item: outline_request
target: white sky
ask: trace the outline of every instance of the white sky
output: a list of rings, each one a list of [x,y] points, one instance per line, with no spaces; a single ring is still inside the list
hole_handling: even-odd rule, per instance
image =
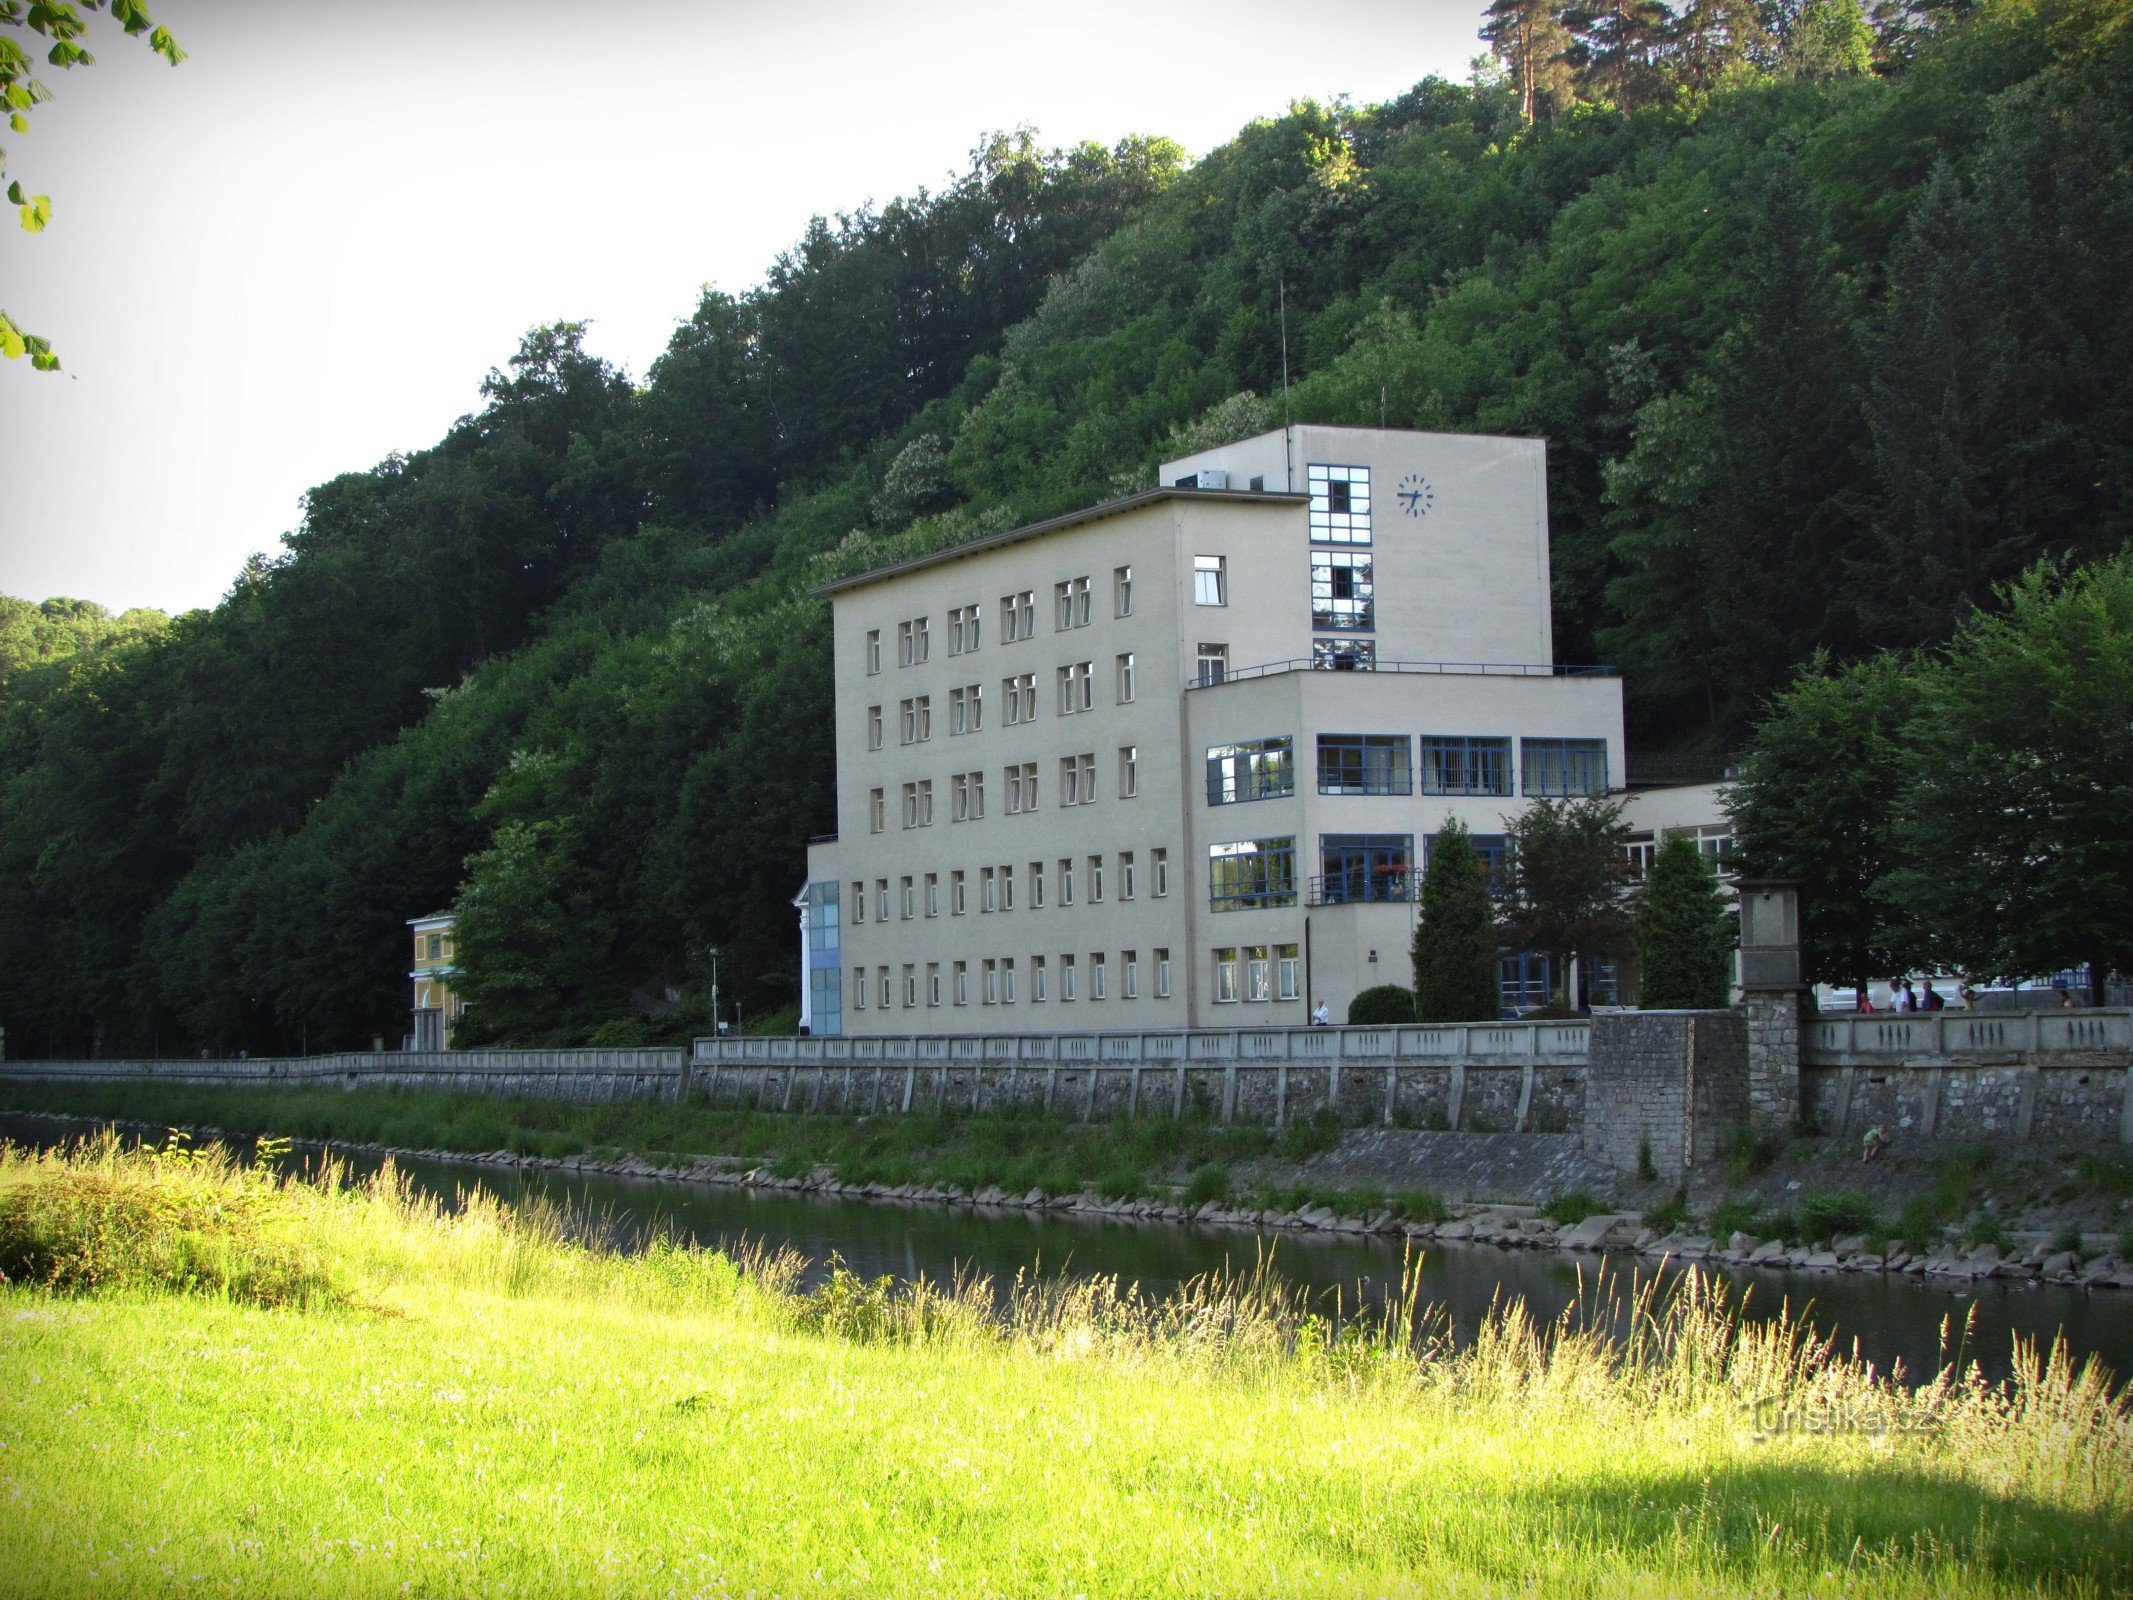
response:
[[[34,238],[0,216],[0,306],[60,350],[65,376],[0,361],[0,593],[179,609],[214,603],[250,552],[276,549],[308,486],[435,441],[536,322],[591,318],[590,346],[640,379],[705,282],[744,292],[813,216],[944,183],[986,131],[1032,124],[1048,145],[1162,133],[1199,155],[1297,97],[1382,101],[1429,74],[1465,78],[1484,0],[1082,1],[1070,9],[950,0],[802,0],[742,6],[719,0],[162,0],[151,7],[191,54],[175,71],[95,16],[95,67],[43,73],[54,94],[26,135],[5,135],[8,176],[53,197],[53,224]]]

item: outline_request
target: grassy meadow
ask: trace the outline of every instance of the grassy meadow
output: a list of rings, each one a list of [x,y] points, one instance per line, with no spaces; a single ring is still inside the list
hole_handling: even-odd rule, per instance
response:
[[[907,1292],[841,1274],[803,1294],[794,1260],[661,1248],[630,1258],[606,1249],[598,1220],[479,1202],[448,1215],[386,1174],[362,1186],[278,1179],[207,1150],[130,1151],[109,1139],[63,1154],[0,1153],[0,1590],[11,1596],[264,1595],[1905,1595],[2119,1594],[2133,1584],[2133,1414],[2100,1378],[2039,1357],[2003,1389],[1955,1373],[1914,1392],[1781,1328],[1743,1326],[1708,1286],[1643,1300],[1628,1346],[1506,1315],[1455,1353],[1416,1306],[1338,1328],[1261,1282],[1202,1282],[1153,1307],[1104,1284],[1023,1284],[1003,1317],[987,1295]]]

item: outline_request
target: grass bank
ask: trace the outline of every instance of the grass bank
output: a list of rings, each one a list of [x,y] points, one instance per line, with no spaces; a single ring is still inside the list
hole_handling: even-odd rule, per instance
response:
[[[978,1114],[937,1111],[872,1117],[763,1112],[699,1102],[621,1101],[601,1104],[377,1088],[232,1088],[155,1084],[54,1084],[0,1082],[0,1109],[105,1117],[164,1127],[213,1128],[247,1140],[264,1134],[317,1142],[470,1153],[504,1151],[539,1157],[646,1155],[731,1156],[790,1178],[828,1167],[845,1184],[911,1184],[1066,1195],[1092,1189],[1114,1199],[1164,1193],[1183,1184],[1194,1201],[1245,1199],[1280,1208],[1387,1197],[1294,1185],[1244,1193],[1232,1170],[1258,1161],[1296,1161],[1334,1146],[1341,1130],[1329,1117],[1300,1121],[1276,1133],[1255,1125],[1221,1126],[1205,1118],[1140,1117],[1090,1125],[1030,1110]]]
[[[1002,1317],[987,1295],[898,1292],[843,1276],[801,1294],[793,1262],[666,1248],[624,1259],[582,1221],[479,1203],[447,1216],[387,1176],[355,1190],[284,1181],[186,1151],[128,1153],[109,1141],[69,1157],[0,1155],[0,1444],[0,1564],[10,1595],[760,1594],[959,1595],[2104,1595],[2133,1581],[2133,1416],[2097,1379],[2033,1357],[2003,1389],[1955,1374],[1912,1394],[1784,1327],[1742,1325],[1706,1284],[1639,1303],[1626,1347],[1505,1314],[1464,1352],[1433,1338],[1423,1310],[1338,1329],[1261,1283],[1201,1282],[1153,1309],[1102,1286],[1023,1285]]]

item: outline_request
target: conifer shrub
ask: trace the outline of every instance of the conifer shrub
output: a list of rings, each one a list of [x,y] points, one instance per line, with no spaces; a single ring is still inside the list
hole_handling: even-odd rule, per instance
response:
[[[1455,818],[1433,839],[1421,892],[1420,917],[1412,951],[1415,1019],[1427,1023],[1496,1020],[1501,1008],[1497,971],[1498,938],[1486,867],[1473,848],[1466,827]]]
[[[1713,869],[1689,834],[1672,832],[1662,839],[1637,900],[1634,925],[1641,974],[1640,1003],[1645,1009],[1718,1009],[1728,1004],[1733,923]]]

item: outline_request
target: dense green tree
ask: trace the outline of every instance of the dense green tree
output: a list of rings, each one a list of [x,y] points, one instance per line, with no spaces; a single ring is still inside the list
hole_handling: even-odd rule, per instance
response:
[[[38,604],[0,594],[0,692],[4,692],[15,673],[103,646],[107,642],[154,638],[164,631],[169,621],[162,612],[142,607],[115,616],[93,602],[57,597]]]
[[[1512,948],[1545,952],[1550,958],[1556,1004],[1575,1003],[1566,988],[1573,958],[1616,959],[1628,954],[1629,918],[1622,891],[1628,832],[1621,800],[1588,797],[1559,800],[1542,799],[1505,823],[1510,857],[1504,875],[1502,914],[1506,941]]]
[[[1493,1020],[1500,1014],[1496,922],[1486,866],[1473,848],[1466,827],[1454,818],[1433,838],[1420,895],[1419,920],[1413,944],[1414,1006],[1416,1018],[1424,1023]]]
[[[1401,986],[1388,984],[1369,987],[1359,992],[1350,1002],[1345,1020],[1349,1026],[1381,1026],[1406,1024],[1416,1020],[1415,997],[1411,991]]]
[[[1668,833],[1660,841],[1636,897],[1633,926],[1639,975],[1638,1005],[1646,1009],[1712,1009],[1725,1007],[1730,997],[1730,953],[1736,940],[1733,911],[1727,904],[1711,864],[1688,833]]]
[[[1899,848],[1880,887],[1884,900],[1930,957],[1975,973],[2035,975],[2087,963],[2097,1004],[2110,968],[2133,968],[2133,712],[2133,549],[2071,573],[2041,562],[2004,589],[2001,608],[1972,616],[1951,645],[1916,674],[1917,705],[1903,741],[1900,794],[1891,823]]]
[[[1885,654],[1842,669],[1820,654],[1789,687],[1774,697],[1749,746],[1739,781],[1727,791],[1739,860],[1754,875],[1794,879],[1800,885],[1802,954],[1805,980],[1864,987],[1873,977],[1910,969],[1919,950],[1875,887],[1899,863],[1908,838],[1895,829],[1892,812],[1903,770],[1902,742],[1916,706],[1916,688],[1905,661]],[[1908,839],[1909,847],[1943,860],[1941,843],[1927,835]]]

